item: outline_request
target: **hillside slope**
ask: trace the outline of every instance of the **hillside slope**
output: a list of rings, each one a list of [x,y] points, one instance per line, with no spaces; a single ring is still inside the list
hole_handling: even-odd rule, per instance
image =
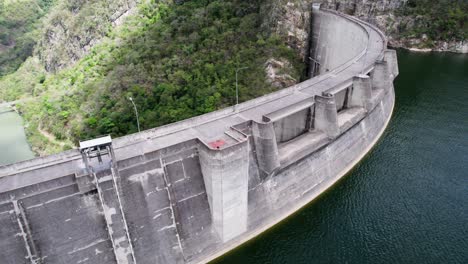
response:
[[[51,7],[55,6],[56,0],[0,0],[0,78],[5,75],[16,71],[21,64],[32,54],[35,45],[40,35],[41,21],[48,13]]]
[[[400,47],[467,52],[468,2],[458,0],[324,0],[320,1],[306,0],[194,0],[190,1],[176,0],[3,0],[0,12],[0,30],[10,26],[8,36],[0,33],[0,63],[4,73],[14,72],[0,78],[0,102],[27,98],[26,102],[18,106],[25,119],[29,139],[35,151],[41,154],[51,153],[73,147],[79,140],[106,134],[119,136],[138,131],[130,97],[134,98],[138,108],[142,130],[173,122],[219,109],[235,103],[235,71],[242,68],[239,74],[240,101],[244,101],[293,84],[303,79],[309,50],[310,11],[312,2],[322,2],[325,7],[354,15],[378,25],[390,36],[390,45]],[[19,14],[4,11],[25,6],[29,7]],[[11,22],[17,20],[23,25],[12,31]],[[20,50],[21,56],[16,56],[15,50]]]
[[[5,77],[0,83],[10,85],[12,89],[4,89],[4,99],[16,99],[21,93],[6,92],[18,90],[18,84],[24,85],[23,94],[35,95],[37,99],[19,106],[28,125],[27,130],[31,142],[38,153],[49,153],[72,147],[78,140],[108,133],[118,136],[137,131],[134,113],[129,97],[133,97],[138,107],[142,129],[150,128],[209,112],[235,103],[235,69],[246,68],[239,73],[240,101],[244,101],[292,84],[299,80],[304,72],[302,58],[293,50],[287,47],[279,36],[262,28],[261,8],[263,1],[232,1],[190,1],[178,4],[167,1],[148,1],[137,5],[134,14],[129,15],[123,23],[111,30],[80,59],[75,62],[70,61],[69,66],[51,63],[60,67],[47,67],[52,60],[44,59],[44,49],[39,44],[36,58],[29,59],[15,75]],[[47,131],[58,140],[66,142],[64,146],[52,143],[39,131]],[[272,76],[265,75],[265,69],[275,63],[282,63],[282,67],[271,69]],[[50,54],[62,54],[63,50],[57,45]],[[26,84],[23,80],[36,80]]]

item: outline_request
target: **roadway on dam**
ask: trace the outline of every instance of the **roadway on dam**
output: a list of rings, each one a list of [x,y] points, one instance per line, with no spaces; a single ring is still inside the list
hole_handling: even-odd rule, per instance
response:
[[[400,74],[395,83],[396,103],[393,119],[381,141],[362,163],[331,190],[301,211],[266,233],[214,262],[220,264],[251,263],[352,263],[468,263],[468,214],[466,185],[468,168],[468,74],[468,56],[444,53],[423,54],[398,51]]]

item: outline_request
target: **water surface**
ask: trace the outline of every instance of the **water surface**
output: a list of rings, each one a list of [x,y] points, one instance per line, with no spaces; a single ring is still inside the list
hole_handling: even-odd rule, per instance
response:
[[[215,263],[411,263],[468,263],[468,56],[442,53],[418,54],[399,50],[400,75],[395,83],[396,104],[393,118],[381,141],[357,167],[331,189],[302,210],[259,237],[215,261]]]
[[[34,155],[29,146],[24,132],[22,119],[16,112],[12,111],[5,107],[0,107],[0,165],[3,165],[30,159],[34,157]]]

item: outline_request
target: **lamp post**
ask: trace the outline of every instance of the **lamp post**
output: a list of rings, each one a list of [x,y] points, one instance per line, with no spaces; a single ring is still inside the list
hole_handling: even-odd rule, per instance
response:
[[[244,67],[240,68],[237,68],[236,71],[236,105],[240,104],[239,103],[239,99],[238,84],[238,72],[241,70],[247,69],[249,67]]]
[[[138,132],[140,132],[140,128],[139,119],[137,108],[134,102],[132,97],[129,97],[129,100],[132,102],[134,109],[137,121]]]

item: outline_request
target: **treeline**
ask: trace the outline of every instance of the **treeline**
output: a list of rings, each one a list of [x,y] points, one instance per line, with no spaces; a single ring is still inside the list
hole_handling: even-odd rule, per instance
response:
[[[139,14],[133,17],[117,31],[113,31],[73,67],[48,76],[40,86],[41,99],[34,103],[27,103],[21,108],[30,124],[30,139],[40,141],[40,136],[34,134],[38,125],[50,132],[59,140],[68,140],[75,143],[79,140],[110,133],[114,136],[120,136],[137,131],[135,116],[129,97],[133,97],[139,111],[142,129],[152,128],[219,109],[235,103],[235,72],[237,68],[247,67],[239,76],[240,102],[271,92],[275,90],[266,79],[264,63],[270,58],[284,58],[296,66],[288,74],[299,80],[303,70],[301,60],[294,51],[286,47],[283,40],[262,30],[260,11],[262,0],[245,1],[237,0],[222,1],[196,0],[177,4],[165,3],[161,1],[148,1],[139,6]]]
[[[407,36],[421,37],[424,33],[430,40],[441,41],[462,41],[468,39],[468,0],[408,0],[407,3],[398,10],[398,14],[405,16],[409,16],[413,17],[415,21],[414,25],[407,29],[402,27],[401,31]]]

